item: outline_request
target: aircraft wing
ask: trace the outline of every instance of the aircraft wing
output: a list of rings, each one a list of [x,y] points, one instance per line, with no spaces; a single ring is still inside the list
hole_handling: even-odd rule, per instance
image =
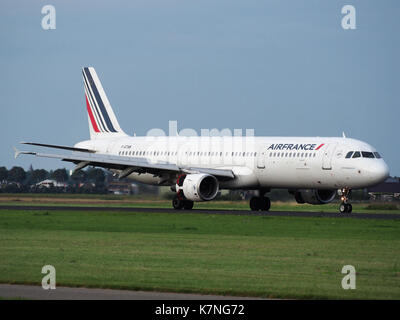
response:
[[[52,148],[67,150],[72,151],[87,152],[91,153],[95,153],[97,151],[88,149],[82,148],[70,147],[68,146],[54,145],[38,143],[30,142],[19,142],[22,144],[38,146]]]
[[[123,178],[134,172],[141,173],[150,173],[154,174],[171,173],[203,173],[213,175],[222,180],[233,179],[235,176],[231,170],[221,169],[197,168],[185,167],[181,167],[171,163],[154,163],[142,158],[129,157],[85,152],[73,152],[69,155],[53,154],[42,153],[26,151],[20,151],[15,148],[15,157],[17,157],[21,154],[30,154],[38,157],[53,158],[74,163],[77,165],[74,172],[87,166],[92,166],[101,167],[107,169],[114,169],[121,170],[119,177]]]

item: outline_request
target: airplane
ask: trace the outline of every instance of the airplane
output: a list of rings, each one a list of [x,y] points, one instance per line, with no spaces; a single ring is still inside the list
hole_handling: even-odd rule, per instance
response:
[[[32,142],[20,142],[24,144],[73,151],[68,154],[41,153],[15,150],[15,157],[22,154],[58,159],[76,164],[73,173],[88,166],[99,167],[109,170],[120,179],[127,178],[144,183],[159,186],[169,186],[175,194],[172,203],[173,208],[191,210],[195,202],[210,201],[216,198],[220,189],[254,190],[255,194],[250,200],[250,209],[254,211],[269,211],[272,202],[266,195],[272,188],[287,189],[294,197],[297,203],[320,204],[327,204],[335,199],[337,193],[340,197],[339,213],[352,213],[352,206],[349,200],[352,189],[359,189],[378,184],[389,176],[389,168],[381,156],[374,147],[362,141],[345,137],[313,137],[196,136],[192,137],[175,135],[152,137],[147,136],[139,137],[127,135],[121,128],[97,74],[93,67],[83,67],[82,71],[90,135],[90,139],[76,143],[73,147]]]

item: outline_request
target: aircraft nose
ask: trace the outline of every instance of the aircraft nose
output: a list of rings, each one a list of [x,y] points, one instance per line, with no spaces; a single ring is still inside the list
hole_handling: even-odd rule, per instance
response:
[[[371,173],[371,177],[374,183],[378,184],[386,180],[389,176],[389,168],[386,163],[382,160],[374,166],[372,171]]]

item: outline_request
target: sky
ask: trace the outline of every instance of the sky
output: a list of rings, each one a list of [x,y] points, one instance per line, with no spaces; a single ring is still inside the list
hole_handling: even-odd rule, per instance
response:
[[[169,121],[177,120],[179,129],[192,128],[198,132],[202,129],[254,129],[255,136],[341,136],[343,131],[349,137],[362,140],[374,146],[383,156],[390,168],[390,174],[400,176],[399,148],[400,90],[400,2],[396,0],[376,1],[320,1],[202,0],[85,1],[69,0],[1,0],[0,9],[0,166],[16,166],[52,169],[63,167],[71,169],[73,165],[55,160],[24,156],[14,159],[13,145],[27,151],[35,148],[18,145],[21,140],[70,146],[89,137],[81,67],[89,66],[95,67],[122,128],[129,134],[144,135],[151,129],[160,128],[167,132]],[[51,4],[56,9],[56,30],[42,29],[42,7]],[[343,5],[353,5],[356,11],[356,29],[342,29]]]

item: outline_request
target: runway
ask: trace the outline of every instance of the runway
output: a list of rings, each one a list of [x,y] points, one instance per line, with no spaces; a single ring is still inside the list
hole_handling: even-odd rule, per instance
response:
[[[55,290],[44,290],[41,286],[8,284],[0,284],[0,298],[11,299],[20,298],[24,299],[45,300],[259,300],[260,298],[241,297],[193,294],[181,293],[142,291],[120,290],[108,289],[86,288],[60,287],[57,286]]]
[[[392,213],[354,213],[346,214],[323,212],[310,212],[288,211],[270,211],[266,212],[258,211],[256,212],[248,210],[227,210],[205,209],[179,210],[164,208],[153,208],[129,207],[79,206],[44,206],[42,205],[34,206],[0,205],[0,210],[35,210],[66,211],[111,211],[134,212],[159,213],[172,214],[170,213],[179,214],[187,214],[191,213],[196,214],[211,214],[230,215],[269,216],[298,217],[306,217],[310,218],[314,217],[333,218],[346,218],[369,219],[382,219],[387,220],[400,219],[400,214]]]

